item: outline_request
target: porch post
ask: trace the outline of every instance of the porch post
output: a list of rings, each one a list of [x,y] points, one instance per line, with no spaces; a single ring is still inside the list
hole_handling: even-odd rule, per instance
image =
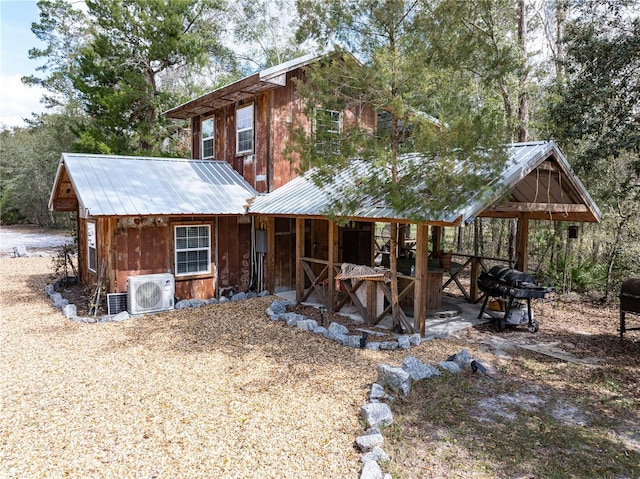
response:
[[[414,292],[414,328],[423,338],[425,335],[425,321],[426,317],[428,269],[428,246],[429,226],[423,223],[416,224],[416,254],[415,269]]]
[[[333,312],[336,304],[335,275],[334,265],[338,262],[338,250],[339,228],[337,224],[333,221],[329,219],[328,236],[328,286],[327,290],[328,294],[328,301],[327,308]]]
[[[529,214],[525,212],[519,214],[518,218],[517,241],[517,258],[516,269],[526,272],[528,268],[528,250],[529,228]]]
[[[302,264],[302,258],[304,255],[304,243],[305,237],[304,218],[296,217],[296,249],[295,247],[296,254],[296,301],[300,302],[304,294],[304,287],[305,279],[304,270]]]

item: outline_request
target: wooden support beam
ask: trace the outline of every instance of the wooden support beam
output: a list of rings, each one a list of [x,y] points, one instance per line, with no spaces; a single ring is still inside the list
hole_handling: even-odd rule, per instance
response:
[[[426,318],[428,270],[428,246],[429,226],[425,224],[417,224],[416,239],[416,253],[415,272],[414,295],[414,328],[423,338],[425,335],[425,322]],[[438,294],[440,294],[439,287]]]
[[[479,297],[479,293],[477,284],[477,280],[480,274],[481,258],[474,255],[471,259],[471,265],[470,288],[470,299],[473,303],[477,302]]]
[[[302,259],[304,256],[304,247],[305,237],[304,219],[298,217],[296,220],[296,249],[295,247],[296,255],[296,300],[301,301],[304,294],[305,273],[303,267]]]
[[[338,247],[339,239],[339,226],[333,221],[329,220],[328,235],[328,274],[327,297],[327,306],[330,311],[334,311],[336,303],[335,272],[334,264],[338,262],[339,245]]]
[[[528,253],[529,219],[529,213],[521,213],[518,217],[517,242],[516,249],[517,247],[517,258],[516,269],[523,271],[527,271],[528,267]]]
[[[583,213],[588,212],[588,207],[583,204],[546,203],[512,202],[507,202],[509,203],[498,204],[492,207],[490,211],[499,212],[532,212],[555,213]]]

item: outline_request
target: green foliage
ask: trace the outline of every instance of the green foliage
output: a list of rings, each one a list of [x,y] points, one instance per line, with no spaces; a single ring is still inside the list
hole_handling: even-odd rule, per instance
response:
[[[56,115],[45,115],[30,128],[16,128],[0,132],[0,171],[2,222],[13,223],[20,221],[49,226],[54,224],[58,220],[48,212],[48,200],[60,156],[63,151],[68,151],[75,140],[75,136],[69,129],[69,120],[66,116]]]

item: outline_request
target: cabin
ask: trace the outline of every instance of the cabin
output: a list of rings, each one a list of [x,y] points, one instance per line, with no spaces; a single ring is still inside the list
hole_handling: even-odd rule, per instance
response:
[[[390,253],[400,257],[401,296],[423,334],[425,311],[438,308],[442,288],[452,282],[458,285],[469,302],[479,299],[473,279],[466,289],[457,278],[459,271],[433,257],[440,249],[440,230],[445,227],[464,227],[478,217],[518,218],[518,267],[526,271],[529,220],[598,221],[602,215],[554,142],[537,142],[508,145],[509,161],[491,197],[480,193],[459,211],[417,224],[373,198],[366,199],[360,210],[348,218],[330,218],[328,207],[341,182],[354,181],[347,173],[319,189],[307,175],[299,176],[296,162],[284,157],[293,121],[314,128],[340,129],[342,123],[358,121],[363,128],[377,128],[378,113],[360,104],[341,111],[321,111],[322,119],[305,117],[297,83],[304,80],[305,67],[322,57],[308,55],[243,78],[165,112],[166,117],[190,121],[192,159],[148,158],[62,154],[49,204],[51,211],[74,211],[78,214],[80,273],[81,284],[95,284],[101,277],[109,292],[126,292],[128,277],[169,272],[175,277],[175,298],[180,299],[219,297],[232,292],[269,290],[278,293],[294,291],[296,300],[303,301],[314,295],[331,310],[338,310],[347,301],[353,301],[367,320],[374,323],[389,312],[389,292],[379,267],[387,265]],[[398,223],[412,244],[402,242],[398,252],[385,251],[379,240],[385,224]],[[463,268],[470,268],[472,278],[479,276],[484,259],[457,252]],[[355,276],[353,265],[375,270]]]

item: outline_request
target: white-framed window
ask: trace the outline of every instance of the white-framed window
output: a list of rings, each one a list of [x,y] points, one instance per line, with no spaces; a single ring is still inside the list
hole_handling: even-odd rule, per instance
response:
[[[252,153],[254,149],[254,121],[253,104],[236,109],[236,154]]]
[[[210,273],[211,254],[210,225],[177,225],[175,229],[175,272],[176,276],[182,276],[206,273]]]
[[[214,118],[208,118],[210,119],[203,120],[201,124],[202,152],[202,159],[207,159],[215,157],[214,125]]]
[[[87,241],[87,264],[88,270],[93,272],[97,272],[97,245],[96,226],[95,222],[89,221],[86,223]]]
[[[340,150],[340,144],[339,137],[342,127],[342,113],[334,110],[317,109],[315,113],[315,134],[316,148],[331,154],[339,154]]]

